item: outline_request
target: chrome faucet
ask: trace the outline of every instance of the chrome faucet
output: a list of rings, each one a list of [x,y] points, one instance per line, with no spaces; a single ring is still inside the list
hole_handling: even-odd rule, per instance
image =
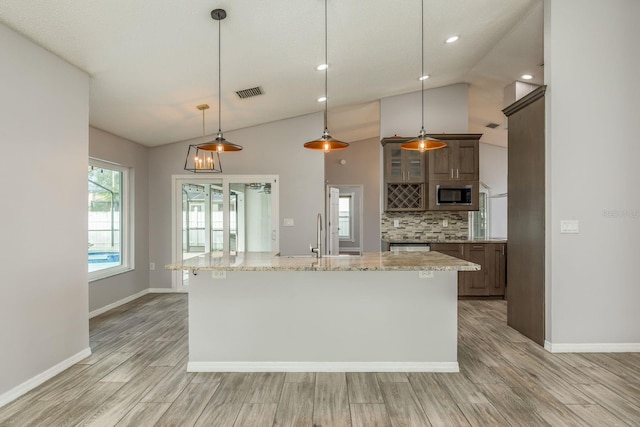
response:
[[[310,247],[311,252],[316,254],[317,258],[321,258],[322,256],[322,218],[321,213],[318,213],[317,218],[317,238],[316,247],[313,247],[311,244]]]

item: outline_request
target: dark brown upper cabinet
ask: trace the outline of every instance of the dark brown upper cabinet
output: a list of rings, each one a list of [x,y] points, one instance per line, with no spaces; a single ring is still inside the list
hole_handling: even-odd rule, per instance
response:
[[[384,138],[382,142],[384,149],[385,177],[386,182],[391,183],[424,183],[426,180],[426,172],[427,158],[426,153],[420,153],[419,151],[405,150],[401,148],[401,144],[409,140],[409,138]]]
[[[432,134],[428,136],[445,141],[448,145],[444,148],[429,152],[429,163],[428,167],[429,175],[429,181],[475,181],[479,180],[479,140],[482,134]]]

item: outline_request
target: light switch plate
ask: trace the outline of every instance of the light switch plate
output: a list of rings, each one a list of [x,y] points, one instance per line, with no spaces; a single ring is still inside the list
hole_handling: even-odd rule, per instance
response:
[[[419,271],[419,278],[422,279],[429,279],[434,277],[434,272],[432,271],[423,270]]]
[[[395,228],[398,228],[400,224],[399,225],[399,220],[395,219],[394,218],[393,224]]]
[[[575,234],[579,233],[579,221],[577,220],[561,220],[561,228],[560,232],[563,234]]]
[[[286,227],[290,227],[294,226],[294,219],[292,218],[284,218],[283,225]]]
[[[150,262],[149,268],[151,269],[149,270],[155,270],[155,262]]]
[[[447,228],[448,226],[448,221],[447,219],[443,219],[442,222],[442,227]]]

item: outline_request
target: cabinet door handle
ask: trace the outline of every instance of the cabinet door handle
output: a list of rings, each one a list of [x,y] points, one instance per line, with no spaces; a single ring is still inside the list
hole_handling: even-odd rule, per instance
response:
[[[464,245],[461,245],[461,251],[463,258],[464,256]]]
[[[411,172],[409,171],[407,171],[407,180],[410,180],[411,178]]]
[[[459,169],[456,169],[456,178],[459,178]]]
[[[454,177],[454,171],[455,170],[451,169],[451,173],[450,176],[451,174],[451,179],[455,178]]]
[[[505,248],[506,247],[502,246],[502,254],[504,257],[505,253]]]

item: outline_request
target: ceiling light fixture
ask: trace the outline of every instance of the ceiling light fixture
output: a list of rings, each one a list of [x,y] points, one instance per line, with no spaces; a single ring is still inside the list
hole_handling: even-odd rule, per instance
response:
[[[424,80],[429,79],[430,77],[430,75],[426,74],[424,75],[422,75],[417,79],[421,81]]]
[[[327,98],[324,96],[320,97],[316,100],[319,102],[323,102],[327,101]]]
[[[322,150],[326,153],[347,148],[350,144],[334,139],[329,133],[327,123],[327,118],[328,104],[327,97],[328,77],[327,66],[324,70],[325,74],[325,87],[324,100],[325,104],[324,117],[324,132],[320,138],[312,141],[306,142],[304,145],[305,148],[316,150]],[[328,64],[327,53],[328,48],[327,37],[327,0],[325,0],[324,15],[324,20],[325,52],[325,59],[324,64]],[[321,97],[318,101],[320,102]]]
[[[450,44],[455,42],[459,40],[460,37],[457,34],[446,39],[445,43]]]
[[[438,149],[446,147],[446,143],[436,139],[427,136],[424,126],[424,81],[427,78],[420,78],[421,84],[422,126],[417,138],[411,140],[405,143],[401,144],[401,148],[407,150],[417,150],[421,152]],[[421,0],[421,76],[427,76],[424,69],[424,0]]]
[[[218,155],[216,167],[213,154],[208,155],[204,152],[214,152],[218,153],[225,152],[242,151],[243,147],[239,145],[231,143],[224,138],[221,128],[221,94],[222,90],[221,85],[221,25],[220,21],[226,18],[226,11],[222,9],[216,9],[211,12],[211,17],[218,22],[218,125],[219,129],[215,139],[209,142],[204,142],[204,110],[209,109],[208,105],[204,104],[197,107],[203,112],[203,143],[196,145],[190,145],[185,163],[185,169],[194,172],[223,172]]]
[[[328,64],[324,63],[325,64],[321,64],[316,67],[317,70],[320,71],[326,70],[328,68]]]
[[[527,74],[525,74],[520,77],[525,80],[529,80],[533,79],[533,75]]]
[[[205,142],[205,110],[209,109],[209,105],[203,104],[196,107],[202,112],[202,143],[189,145],[187,156],[185,162],[184,169],[191,172],[198,173],[222,173],[222,169],[219,152],[211,147],[213,143],[211,142]]]

